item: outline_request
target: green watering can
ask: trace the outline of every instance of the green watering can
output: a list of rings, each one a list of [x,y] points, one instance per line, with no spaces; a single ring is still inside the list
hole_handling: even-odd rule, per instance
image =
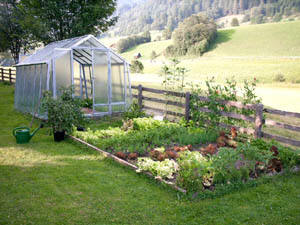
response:
[[[17,144],[21,144],[28,143],[30,140],[36,133],[39,129],[43,127],[42,123],[38,128],[36,128],[31,134],[30,132],[30,128],[26,127],[20,127],[14,128],[13,133],[13,134],[16,138],[16,140]]]

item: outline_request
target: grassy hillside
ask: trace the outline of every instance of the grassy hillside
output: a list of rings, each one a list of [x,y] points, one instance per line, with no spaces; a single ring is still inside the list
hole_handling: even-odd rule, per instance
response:
[[[241,82],[245,79],[253,79],[254,76],[262,83],[270,83],[279,82],[274,78],[280,74],[285,78],[285,82],[294,83],[297,87],[300,82],[300,21],[282,23],[272,23],[268,24],[243,26],[231,29],[219,30],[216,42],[206,54],[202,57],[188,56],[181,58],[182,66],[184,66],[189,70],[190,78],[194,81],[200,81],[209,77],[214,76],[218,82],[223,82],[228,78],[234,77]],[[145,67],[144,73],[155,74],[159,73],[161,67],[167,60],[161,54],[168,45],[173,41],[162,41],[158,42],[153,42],[137,46],[122,55],[130,61],[135,53],[140,52],[143,56],[141,59]],[[153,50],[160,55],[154,62],[150,62],[150,55]]]
[[[205,56],[227,57],[232,56],[274,57],[291,56],[300,56],[300,21],[280,23],[270,23],[258,25],[241,26],[234,29],[220,30],[217,40],[211,51],[204,55]]]

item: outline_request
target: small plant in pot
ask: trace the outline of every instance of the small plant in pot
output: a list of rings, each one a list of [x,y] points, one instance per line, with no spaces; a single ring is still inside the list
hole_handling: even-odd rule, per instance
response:
[[[85,121],[84,115],[81,109],[81,104],[82,104],[81,100],[73,97],[74,90],[73,86],[68,88],[61,88],[59,93],[61,94],[58,97],[54,98],[51,92],[45,92],[43,97],[42,104],[42,110],[47,113],[48,118],[47,123],[51,128],[52,126],[54,136],[54,140],[58,142],[64,140],[65,134],[72,131],[73,126],[77,127],[82,126]]]

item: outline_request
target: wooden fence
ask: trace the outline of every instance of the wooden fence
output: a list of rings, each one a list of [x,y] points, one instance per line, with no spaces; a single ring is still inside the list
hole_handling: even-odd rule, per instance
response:
[[[16,78],[16,69],[12,68],[8,68],[2,67],[0,69],[0,81],[4,82],[5,81],[11,83],[11,84],[15,82]]]
[[[300,113],[288,112],[279,110],[271,109],[264,108],[264,105],[260,104],[248,104],[244,105],[242,102],[226,101],[220,100],[219,102],[227,106],[235,107],[241,109],[250,109],[255,111],[254,117],[249,116],[230,112],[219,112],[221,116],[237,119],[244,120],[250,122],[254,124],[254,128],[247,128],[234,126],[239,132],[248,134],[249,135],[254,135],[255,138],[265,138],[274,139],[280,142],[291,145],[295,146],[300,147],[300,141],[291,139],[284,137],[271,134],[262,131],[263,125],[289,130],[300,133],[300,127],[283,123],[268,119],[264,120],[264,113],[274,114],[283,116],[290,117],[300,118]],[[137,86],[132,86],[132,89],[136,89],[138,93],[133,95],[134,98],[137,98],[139,106],[145,110],[149,110],[162,112],[168,115],[183,117],[187,120],[191,119],[190,118],[190,103],[191,95],[189,92],[183,93],[178,92],[168,91],[144,87],[141,85]],[[171,106],[175,106],[183,109],[185,113],[181,113],[159,109],[154,107],[144,106],[143,101],[148,101],[163,104],[167,104]],[[186,103],[178,102],[180,101],[167,100],[163,98],[159,98],[149,97],[145,96],[144,92],[154,93],[160,95],[166,95],[184,98]],[[209,98],[202,96],[196,96],[200,101],[204,101],[206,102],[210,101]],[[208,108],[203,107],[198,109],[199,111],[208,113],[211,112]],[[220,123],[219,126],[226,128],[232,127],[231,125]]]

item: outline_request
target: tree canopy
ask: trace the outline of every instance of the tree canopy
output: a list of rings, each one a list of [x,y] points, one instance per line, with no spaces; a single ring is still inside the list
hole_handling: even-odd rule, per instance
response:
[[[183,55],[190,54],[201,55],[208,49],[209,45],[214,39],[216,37],[217,27],[214,21],[203,15],[199,14],[200,15],[193,15],[184,20],[173,33],[172,37],[174,40],[174,45],[166,49],[170,55]]]
[[[21,24],[24,18],[23,12],[18,8],[20,1],[16,0],[0,0],[0,50],[4,52],[9,50],[16,64],[18,63],[19,55],[22,49],[25,53],[32,48],[36,46],[36,42],[32,38],[31,33],[26,30]]]
[[[21,3],[23,11],[27,13],[23,23],[24,26],[31,30],[36,39],[46,44],[50,42],[61,40],[84,35],[87,34],[95,34],[106,31],[108,27],[116,23],[117,19],[113,14],[116,8],[116,4],[117,0],[39,0],[22,0]],[[31,26],[33,21],[35,22],[35,27]]]
[[[178,25],[182,21],[193,14],[197,14],[204,11],[208,17],[215,19],[229,15],[240,14],[246,14],[251,17],[259,17],[255,15],[256,11],[261,17],[265,17],[270,19],[277,14],[289,16],[287,15],[295,14],[300,12],[300,0],[148,0],[133,6],[119,9],[120,18],[114,33],[121,35],[130,35],[146,31],[147,30],[157,30],[171,29],[172,32]]]

